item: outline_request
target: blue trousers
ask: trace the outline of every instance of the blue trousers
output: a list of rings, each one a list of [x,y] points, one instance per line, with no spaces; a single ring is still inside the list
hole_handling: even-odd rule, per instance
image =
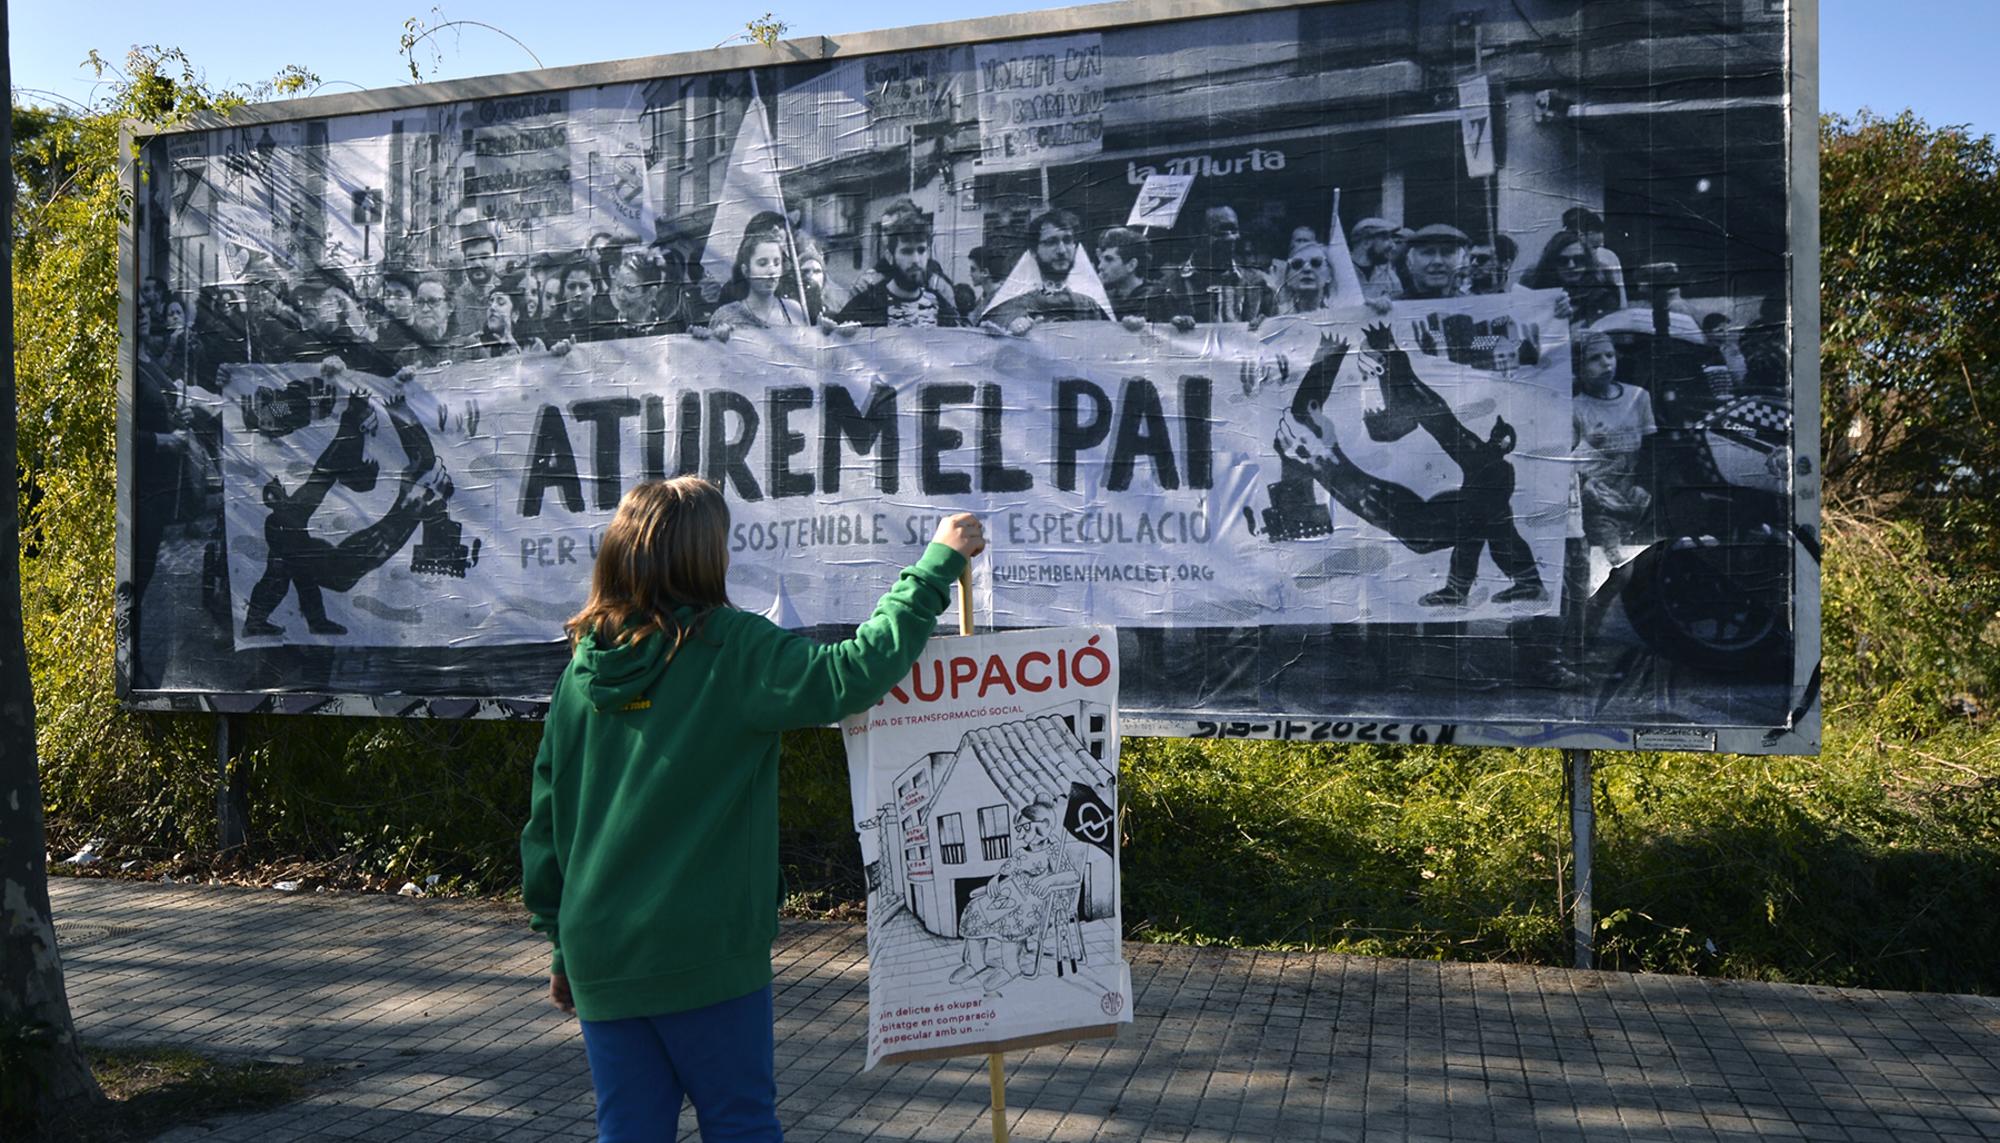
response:
[[[776,1114],[772,988],[768,985],[757,992],[698,1009],[658,1016],[581,1023],[597,1101],[596,1117],[600,1143],[651,1143],[674,1139],[684,1096],[693,1101],[703,1142],[782,1143],[782,1131]]]

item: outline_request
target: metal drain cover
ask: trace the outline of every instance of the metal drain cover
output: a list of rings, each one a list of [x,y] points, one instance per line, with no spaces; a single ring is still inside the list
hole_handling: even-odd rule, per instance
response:
[[[104,924],[89,922],[58,922],[54,925],[58,946],[63,949],[74,949],[90,944],[126,935],[138,931],[136,926]]]

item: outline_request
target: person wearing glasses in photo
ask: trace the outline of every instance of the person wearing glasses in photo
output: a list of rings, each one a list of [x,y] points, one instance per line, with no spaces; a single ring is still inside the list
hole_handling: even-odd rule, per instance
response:
[[[1512,268],[1518,256],[1518,246],[1510,236],[1496,235],[1490,244],[1475,244],[1470,251],[1471,293],[1482,295],[1509,293],[1513,289]]]
[[[402,368],[430,368],[449,363],[454,355],[450,334],[452,304],[443,277],[427,273],[416,280],[407,341],[396,350],[396,364]]]
[[[1277,313],[1282,314],[1300,314],[1329,309],[1332,289],[1332,276],[1326,248],[1316,243],[1295,245],[1284,265],[1283,284],[1277,301]]]
[[[314,271],[294,289],[294,300],[307,323],[302,335],[292,344],[293,361],[320,363],[336,357],[344,367],[384,376],[395,373],[397,364],[380,349],[350,280],[340,269],[328,267]]]
[[[1567,209],[1561,217],[1562,227],[1575,232],[1591,257],[1593,264],[1607,283],[1616,291],[1618,308],[1622,309],[1631,305],[1621,262],[1617,254],[1605,246],[1605,220],[1595,212],[1580,206]]]
[[[667,285],[667,268],[665,260],[659,252],[648,248],[632,248],[621,252],[611,272],[608,294],[616,320],[600,335],[600,339],[640,337],[686,332],[685,320],[671,320],[660,317],[660,298]]]
[[[1039,275],[1035,287],[1003,299],[985,313],[982,324],[1021,336],[1042,322],[1060,322],[1084,320],[1109,320],[1111,315],[1093,298],[1073,288],[1071,276],[1080,269],[1079,220],[1072,212],[1055,208],[1033,219],[1028,231],[1033,243],[1030,249]]]
[[[1588,247],[1576,231],[1561,230],[1549,240],[1536,264],[1522,277],[1521,284],[1526,289],[1563,289],[1566,295],[1569,321],[1577,325],[1586,325],[1621,308],[1619,292],[1596,264]]]

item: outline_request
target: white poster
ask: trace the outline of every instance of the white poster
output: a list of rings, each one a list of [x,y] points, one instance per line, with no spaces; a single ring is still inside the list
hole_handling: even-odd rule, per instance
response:
[[[1468,178],[1485,178],[1493,175],[1496,168],[1492,143],[1492,122],[1490,88],[1488,78],[1482,75],[1463,80],[1459,86],[1461,139]]]
[[[576,206],[568,93],[549,94],[482,100],[460,106],[460,120],[464,152],[461,189],[469,214],[512,230],[524,230],[562,223]]]
[[[1196,176],[1189,174],[1178,175],[1154,173],[1146,176],[1126,222],[1126,226],[1168,229],[1173,227],[1193,185]]]
[[[1116,631],[1077,626],[932,641],[905,680],[872,710],[843,721],[857,831],[869,880],[868,921],[870,996],[867,1067],[905,1057],[979,1053],[1107,1033],[1132,1019],[1132,979],[1122,956],[1117,812],[1118,746]]]
[[[1103,143],[1105,82],[1101,35],[1090,34],[974,46],[974,82],[978,97],[981,149],[979,164],[985,170],[1033,170],[1052,163],[1070,162],[1101,153]]]
[[[599,234],[619,243],[651,241],[657,230],[658,202],[649,166],[647,125],[640,115],[643,107],[632,88],[608,87],[573,94],[569,124],[569,168],[580,199],[573,225],[580,246]]]

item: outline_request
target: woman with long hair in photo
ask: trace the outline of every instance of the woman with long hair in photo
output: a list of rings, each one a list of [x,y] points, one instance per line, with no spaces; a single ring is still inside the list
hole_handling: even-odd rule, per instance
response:
[[[672,1138],[684,1096],[693,1101],[703,1138],[778,1141],[770,954],[781,882],[776,844],[780,733],[830,723],[874,705],[911,667],[950,597],[950,586],[986,542],[977,517],[951,514],[850,640],[822,645],[732,606],[727,592],[729,512],[718,488],[696,476],[642,483],[626,493],[599,544],[587,603],[566,625],[573,654],[552,695],[533,775],[530,819],[522,834],[523,894],[533,927],[552,939],[549,998],[580,1019],[597,1099],[599,1139],[610,1142]]]
[[[771,230],[746,232],[733,265],[731,281],[724,291],[725,303],[708,319],[707,332],[719,340],[727,340],[734,329],[745,327],[763,329],[786,326],[799,327],[813,325],[805,307],[791,295],[797,288],[786,279],[790,270],[783,233]]]
[[[1570,321],[1574,324],[1586,325],[1620,308],[1619,291],[1606,273],[1598,267],[1588,246],[1576,231],[1562,229],[1549,240],[1536,264],[1521,279],[1521,286],[1528,289],[1564,289],[1568,300]]]

